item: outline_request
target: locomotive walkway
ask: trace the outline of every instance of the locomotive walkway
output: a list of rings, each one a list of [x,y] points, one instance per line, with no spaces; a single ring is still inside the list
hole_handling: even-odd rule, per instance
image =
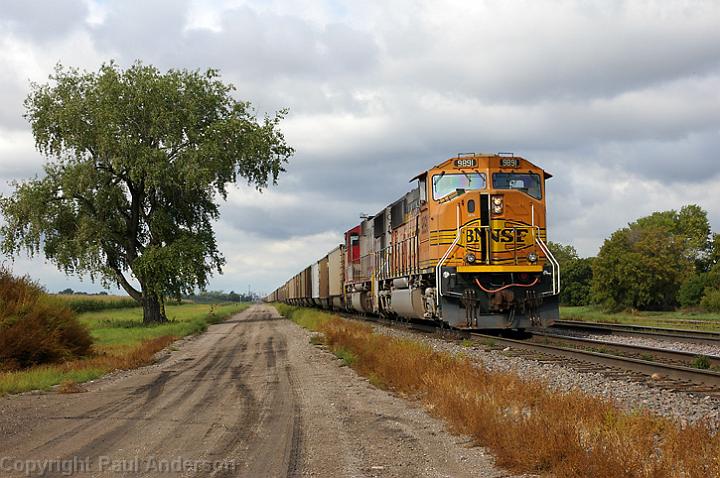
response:
[[[491,465],[492,459],[479,448],[469,448],[466,438],[450,436],[439,422],[408,402],[373,387],[329,354],[310,345],[308,333],[281,317],[270,306],[256,305],[228,321],[211,327],[204,335],[182,342],[162,363],[103,379],[87,386],[88,392],[66,395],[54,393],[29,394],[0,398],[0,476],[144,476],[222,477],[241,476],[509,476]]]

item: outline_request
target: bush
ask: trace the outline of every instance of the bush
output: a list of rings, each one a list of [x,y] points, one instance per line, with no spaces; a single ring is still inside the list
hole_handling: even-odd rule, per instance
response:
[[[710,312],[720,312],[720,289],[707,288],[705,292],[700,303],[701,307]]]
[[[707,274],[701,273],[692,273],[682,284],[678,293],[678,300],[681,306],[686,307],[697,306],[700,302],[707,284]]]
[[[0,370],[12,370],[45,363],[57,362],[76,357],[88,355],[92,352],[92,338],[89,332],[77,319],[74,312],[46,294],[39,286],[27,278],[15,278],[6,270],[0,268]]]

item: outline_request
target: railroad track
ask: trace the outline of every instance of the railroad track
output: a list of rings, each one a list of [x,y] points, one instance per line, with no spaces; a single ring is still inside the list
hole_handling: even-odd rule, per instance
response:
[[[566,320],[560,320],[555,322],[554,328],[558,328],[567,329],[599,334],[635,336],[648,337],[663,340],[670,340],[680,342],[699,343],[720,346],[720,332],[715,332],[681,329],[652,327],[648,326],[630,325],[610,324],[595,322],[574,321]]]
[[[606,366],[648,376],[660,385],[669,385],[673,389],[680,389],[700,393],[711,393],[720,396],[720,372],[692,367],[687,365],[699,357],[695,354],[671,350],[646,347],[640,347],[601,341],[548,334],[534,334],[532,340],[521,340],[471,332],[470,337],[489,343],[506,346],[512,349],[541,354],[599,366],[595,369],[584,369],[589,371],[608,372],[615,377],[619,375],[614,371],[603,371]],[[709,366],[720,366],[720,357],[712,356],[704,356]],[[547,343],[536,341],[538,337],[557,343]],[[647,358],[636,358],[646,354]],[[600,353],[597,349],[606,350]],[[608,353],[613,350],[617,353]]]

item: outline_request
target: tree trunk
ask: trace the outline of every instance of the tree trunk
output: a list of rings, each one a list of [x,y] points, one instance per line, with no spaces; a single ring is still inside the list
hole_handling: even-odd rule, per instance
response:
[[[161,300],[153,293],[146,292],[143,296],[142,302],[143,306],[143,324],[153,324],[166,322],[167,318],[165,314],[164,306]]]

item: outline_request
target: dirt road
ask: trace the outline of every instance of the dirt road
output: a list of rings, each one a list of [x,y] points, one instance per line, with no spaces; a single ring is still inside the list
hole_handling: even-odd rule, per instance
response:
[[[189,477],[338,476],[508,476],[493,467],[481,448],[467,448],[464,439],[447,434],[440,423],[406,401],[374,388],[331,355],[308,344],[308,333],[280,316],[270,307],[257,305],[223,323],[211,327],[207,333],[182,343],[161,363],[90,384],[86,393],[63,395],[54,393],[30,394],[0,399],[0,476],[184,476]]]

